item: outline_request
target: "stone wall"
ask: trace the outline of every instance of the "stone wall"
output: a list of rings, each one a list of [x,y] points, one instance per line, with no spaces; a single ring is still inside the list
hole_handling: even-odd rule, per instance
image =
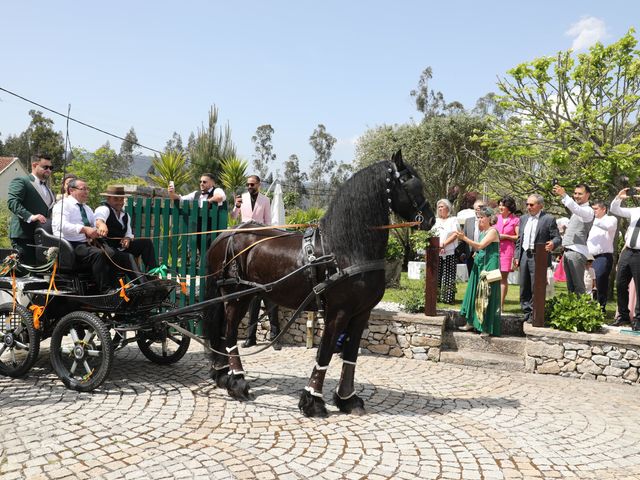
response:
[[[373,310],[369,320],[369,326],[363,334],[360,344],[361,349],[373,353],[388,355],[398,357],[405,356],[409,358],[424,359],[439,361],[445,321],[445,316],[428,317],[423,315]],[[302,314],[284,335],[282,344],[305,345],[307,336],[307,314]],[[313,329],[313,343],[315,347],[319,344],[324,325],[322,320],[317,320]],[[265,318],[258,327],[257,340],[264,341],[268,336],[269,322]],[[279,309],[280,325],[284,326],[289,320],[293,312],[289,310]],[[242,339],[245,335],[246,320],[241,323],[239,335]]]
[[[640,336],[615,333],[580,333],[566,332],[545,328],[535,328],[525,323],[524,331],[527,336],[525,351],[525,368],[527,372],[556,375],[611,382],[633,384],[640,384]]]

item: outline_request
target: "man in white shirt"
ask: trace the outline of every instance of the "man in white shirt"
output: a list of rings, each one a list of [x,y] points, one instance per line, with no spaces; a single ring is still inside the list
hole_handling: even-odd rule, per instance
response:
[[[531,194],[526,201],[527,214],[521,217],[519,233],[516,243],[515,266],[519,268],[520,299],[521,307],[527,322],[531,323],[533,314],[535,267],[535,245],[544,243],[546,252],[550,252],[560,245],[561,240],[554,217],[544,211],[544,198],[538,194]],[[548,254],[548,266],[551,266],[551,256]]]
[[[146,267],[147,271],[157,267],[157,262],[153,242],[149,239],[145,238],[135,239],[131,227],[131,219],[127,213],[123,211],[125,200],[128,195],[124,191],[124,187],[118,186],[110,185],[102,195],[106,197],[106,201],[95,210],[96,226],[98,230],[105,238],[104,242],[114,249],[126,252],[136,257],[141,256]]]
[[[199,206],[202,207],[206,201],[210,206],[215,205],[226,208],[226,193],[220,188],[216,187],[214,177],[212,173],[205,172],[201,175],[199,183],[199,189],[185,195],[180,195],[176,193],[174,188],[171,184],[168,189],[170,198],[174,200],[189,201],[197,201]],[[203,227],[201,217],[198,215],[197,226],[197,232],[210,231],[208,222]],[[206,244],[207,250],[211,242],[211,235],[207,235],[207,240]],[[196,249],[200,252],[201,244],[199,236]],[[226,210],[223,211],[226,215]]]
[[[594,221],[587,240],[588,253],[593,257],[593,268],[596,274],[597,298],[604,312],[608,297],[609,278],[613,265],[614,240],[617,227],[617,219],[613,216],[607,214],[607,205],[602,201],[595,201],[592,206],[595,216]],[[586,286],[588,291],[590,286]]]
[[[640,207],[628,208],[621,207],[621,202],[629,197],[628,193],[629,187],[621,190],[611,203],[610,212],[617,216],[630,219],[629,226],[625,235],[625,246],[619,256],[616,279],[618,315],[613,325],[618,326],[630,323],[630,313],[628,305],[629,295],[629,284],[632,278],[636,286],[636,304],[635,308],[633,330],[640,331],[640,299],[638,295],[640,282]]]
[[[90,266],[99,293],[103,293],[116,286],[115,282],[114,265],[107,255],[106,251],[91,244],[91,242],[99,239],[103,236],[95,226],[95,218],[93,210],[85,204],[89,194],[89,188],[83,179],[74,179],[68,184],[69,196],[61,200],[54,205],[52,216],[52,231],[55,236],[60,236],[69,242],[73,247],[78,263]],[[109,247],[105,247],[112,253],[114,262],[124,265],[120,256]]]
[[[587,240],[594,218],[594,212],[589,203],[591,189],[585,184],[577,184],[574,190],[573,199],[568,195],[563,187],[559,185],[554,185],[553,192],[560,197],[563,204],[572,214],[562,240],[562,244],[564,248],[563,261],[567,284],[567,291],[581,295],[587,292],[584,284],[584,274],[588,253]]]

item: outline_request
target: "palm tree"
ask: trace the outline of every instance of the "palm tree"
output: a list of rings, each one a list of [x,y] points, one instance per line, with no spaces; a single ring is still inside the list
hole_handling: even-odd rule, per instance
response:
[[[187,159],[184,153],[173,150],[169,150],[158,157],[154,155],[152,162],[152,166],[156,174],[150,174],[149,176],[155,184],[166,189],[173,180],[176,192],[181,190],[181,188],[191,183],[193,177],[192,173],[192,169],[187,166]]]
[[[240,193],[244,189],[246,178],[246,170],[248,166],[248,162],[234,156],[224,160],[221,165],[220,176],[220,182],[223,188],[228,194],[227,196],[230,202],[234,201],[235,195]]]

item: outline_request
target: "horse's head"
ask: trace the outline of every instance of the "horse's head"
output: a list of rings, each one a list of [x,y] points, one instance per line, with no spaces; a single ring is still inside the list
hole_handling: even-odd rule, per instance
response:
[[[388,184],[387,191],[389,196],[390,208],[404,219],[408,221],[416,221],[420,222],[419,228],[422,230],[429,230],[435,222],[435,217],[432,209],[429,203],[424,196],[422,181],[413,168],[403,162],[401,151],[399,151],[392,156],[392,160],[388,169],[388,175],[387,180]]]

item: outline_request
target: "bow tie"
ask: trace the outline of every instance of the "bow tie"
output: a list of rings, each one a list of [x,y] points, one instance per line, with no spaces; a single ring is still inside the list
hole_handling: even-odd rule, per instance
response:
[[[40,185],[46,185],[46,182],[41,180],[40,183]]]
[[[209,192],[207,191],[202,191],[201,194],[203,196],[208,196],[209,194]]]

